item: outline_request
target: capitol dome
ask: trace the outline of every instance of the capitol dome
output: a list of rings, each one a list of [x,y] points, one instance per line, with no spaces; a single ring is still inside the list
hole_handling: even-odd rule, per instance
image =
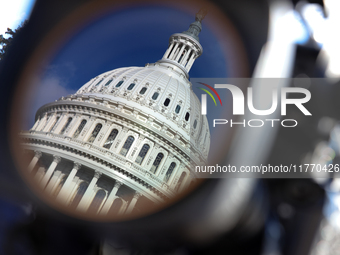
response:
[[[59,202],[80,212],[90,212],[94,214],[103,214],[122,215],[142,211],[147,207],[163,203],[184,190],[195,180],[194,166],[207,164],[210,142],[209,126],[205,115],[201,115],[201,104],[191,87],[188,73],[194,62],[204,51],[197,38],[201,28],[200,23],[205,14],[200,11],[196,16],[196,20],[187,31],[170,36],[169,46],[161,60],[143,67],[132,67],[120,68],[101,74],[87,82],[75,93],[43,106],[36,112],[36,121],[32,129],[21,134],[25,151],[32,159],[27,169],[41,188]]]
[[[209,141],[207,138],[209,131],[208,123],[206,117],[200,114],[201,105],[197,97],[191,89],[191,84],[182,73],[177,73],[170,65],[154,64],[149,64],[144,67],[133,67],[116,69],[102,74],[89,81],[77,91],[76,95],[101,98],[107,102],[117,102],[121,107],[120,111],[125,114],[131,115],[131,117],[145,123],[153,119],[153,123],[148,125],[159,131],[162,126],[168,130],[165,133],[168,138],[173,139],[177,136],[182,137],[181,146],[191,146],[190,155],[199,157],[199,161],[205,161],[208,155]]]

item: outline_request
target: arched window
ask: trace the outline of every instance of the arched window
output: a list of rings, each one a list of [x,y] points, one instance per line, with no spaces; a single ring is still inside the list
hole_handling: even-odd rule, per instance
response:
[[[163,153],[157,153],[159,154],[155,157],[157,158],[155,159],[151,168],[150,171],[155,174],[164,156]]]
[[[175,113],[178,114],[180,112],[181,106],[179,105],[177,105],[175,109]]]
[[[84,182],[82,182],[78,187],[78,188],[74,197],[70,206],[74,208],[76,208],[81,200],[86,191],[87,187],[88,187],[88,183]]]
[[[121,150],[120,149],[120,154],[124,156],[126,156],[131,146],[134,141],[134,137],[133,136],[129,136],[125,142]]]
[[[69,119],[68,117],[68,119],[64,126],[60,132],[60,134],[64,134],[65,130],[67,129],[70,124],[72,120],[71,116]]]
[[[49,132],[53,132],[56,126],[56,125],[58,122],[60,118],[59,116],[58,116],[55,121],[51,128],[50,128]]]
[[[190,113],[188,111],[185,116],[185,120],[188,121],[190,117]]]
[[[123,202],[121,198],[116,198],[113,202],[108,212],[109,215],[117,215],[123,204]]]
[[[176,185],[175,190],[178,191],[181,186],[181,185],[183,182],[183,181],[187,174],[185,173],[187,172],[182,172],[182,173]]]
[[[122,80],[118,82],[115,87],[119,87],[123,84],[124,80]]]
[[[168,106],[170,102],[170,100],[171,99],[167,98],[166,99],[164,102],[164,106]]]
[[[136,83],[132,83],[128,86],[127,90],[132,90],[134,88],[135,84]]]
[[[193,126],[195,130],[197,126],[197,120],[195,120]]]
[[[97,191],[95,196],[92,201],[89,207],[88,211],[94,213],[98,212],[99,209],[102,203],[106,196],[106,194],[104,190],[101,189]]]
[[[152,97],[153,100],[156,100],[158,98],[159,94],[158,92],[155,92]]]
[[[166,182],[166,184],[169,180],[172,174],[172,173],[176,166],[176,163],[172,162],[169,167],[167,171],[165,176],[164,177],[164,182]]]
[[[102,127],[102,124],[97,124],[88,140],[89,143],[93,143],[100,131]]]
[[[113,129],[109,135],[106,141],[103,146],[104,148],[109,149],[110,149],[113,143],[113,142],[117,136],[118,132],[118,130],[117,129]]]
[[[94,86],[98,86],[103,80],[103,77],[102,79]]]
[[[144,95],[142,94],[146,94],[145,93],[147,89],[148,88],[144,87],[140,90],[139,94]]]
[[[106,88],[113,80],[114,79],[110,79],[105,85]]]
[[[139,153],[135,161],[136,163],[141,165],[147,153],[150,148],[151,147],[147,144],[144,144]]]
[[[82,120],[80,124],[75,132],[73,136],[75,138],[77,138],[85,126],[87,122],[86,120]]]

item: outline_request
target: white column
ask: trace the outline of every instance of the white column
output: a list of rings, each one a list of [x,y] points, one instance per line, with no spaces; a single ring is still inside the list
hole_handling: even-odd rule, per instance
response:
[[[176,51],[179,46],[179,43],[176,43],[174,48],[171,53],[171,54],[168,58],[168,59],[172,59]]]
[[[38,118],[34,125],[31,129],[32,130],[36,130],[37,126],[39,125],[40,119],[41,118]]]
[[[77,113],[74,118],[72,125],[70,129],[67,133],[67,136],[73,137],[73,135],[76,130],[81,122],[82,118],[81,120],[81,115]]]
[[[45,124],[47,117],[47,113],[45,113],[39,124],[36,129],[36,131],[40,131],[41,129]]]
[[[41,187],[44,188],[45,188],[45,187],[53,173],[56,167],[61,160],[61,158],[59,156],[53,155],[53,161],[46,172],[40,183]]]
[[[174,45],[174,42],[172,42],[170,46],[168,48],[163,57],[163,59],[166,59],[170,51]]]
[[[109,210],[113,202],[118,190],[121,186],[124,183],[117,181],[116,182],[110,194],[104,204],[102,208],[100,213],[102,214],[106,214]]]
[[[81,167],[81,164],[76,162],[74,162],[74,164],[73,168],[65,181],[65,182],[62,187],[58,195],[57,194],[57,199],[63,201],[67,201],[67,196],[71,194],[68,191],[69,187],[75,176],[77,172]]]
[[[44,175],[45,171],[45,168],[43,167],[39,167],[34,177],[34,180],[35,178],[36,182],[39,182]]]
[[[176,57],[175,61],[177,61],[181,58],[180,57],[186,46],[187,45],[183,44],[179,52]]]
[[[58,125],[55,126],[54,131],[55,134],[59,134],[61,130],[64,126],[66,122],[67,121],[69,116],[68,112],[60,116]]]
[[[57,171],[59,170],[55,171],[51,179],[47,185],[45,189],[45,193],[46,192],[50,194],[52,194],[52,192],[54,189],[58,181],[61,181],[61,179],[60,179],[62,175],[61,171]]]
[[[50,117],[49,122],[46,126],[45,126],[43,131],[48,132],[49,132],[49,131],[54,123],[57,117],[56,113],[54,113],[53,116]]]
[[[180,64],[185,64],[185,61],[187,61],[187,59],[192,50],[193,49],[189,49],[186,53],[182,60],[181,60]]]
[[[141,195],[141,193],[136,192],[133,197],[126,211],[126,214],[130,214],[134,208],[138,200]]]
[[[96,171],[93,178],[92,179],[81,200],[78,205],[77,210],[79,210],[86,211],[89,198],[90,193],[92,192],[95,185],[99,178],[100,178],[101,174],[100,172]]]
[[[192,53],[192,54],[188,62],[186,67],[187,71],[190,71],[192,65],[195,59],[195,53]]]
[[[42,155],[42,152],[40,151],[35,151],[34,150],[35,154],[28,167],[28,171],[31,172],[36,165],[38,161]]]
[[[40,131],[45,132],[46,132],[46,127],[50,125],[51,124],[51,120],[53,117],[53,115],[52,117],[49,113],[46,118],[45,124],[44,125],[41,129]]]

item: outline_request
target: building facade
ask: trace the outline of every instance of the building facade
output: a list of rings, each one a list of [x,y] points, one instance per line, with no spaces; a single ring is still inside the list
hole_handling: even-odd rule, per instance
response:
[[[195,180],[194,165],[206,165],[210,143],[210,133],[206,117],[200,113],[201,104],[192,89],[188,74],[195,60],[201,55],[203,50],[198,37],[201,30],[201,21],[206,14],[199,12],[187,31],[170,36],[169,45],[162,59],[155,63],[140,67],[119,68],[99,75],[82,86],[75,94],[63,97],[56,101],[43,106],[37,111],[35,123],[31,130],[20,133],[24,149],[31,159],[27,169],[41,189],[59,202],[80,212],[88,212],[105,215],[122,215],[140,211],[165,202],[184,190]]]

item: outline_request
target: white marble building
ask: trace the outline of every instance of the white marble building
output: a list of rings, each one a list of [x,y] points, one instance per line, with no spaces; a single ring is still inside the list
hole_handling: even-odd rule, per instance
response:
[[[199,42],[198,35],[201,30],[201,22],[205,15],[199,12],[187,31],[170,36],[169,45],[162,59],[155,63],[140,67],[119,68],[99,75],[85,84],[75,93],[43,106],[37,111],[35,123],[31,130],[21,133],[23,147],[32,159],[27,169],[42,189],[60,202],[81,212],[91,212],[96,214],[111,215],[127,214],[144,210],[143,207],[149,207],[165,202],[186,188],[195,179],[194,166],[206,164],[210,145],[210,135],[207,119],[199,113],[201,105],[197,97],[193,92],[188,77],[188,73],[194,62],[202,53],[202,47]]]

